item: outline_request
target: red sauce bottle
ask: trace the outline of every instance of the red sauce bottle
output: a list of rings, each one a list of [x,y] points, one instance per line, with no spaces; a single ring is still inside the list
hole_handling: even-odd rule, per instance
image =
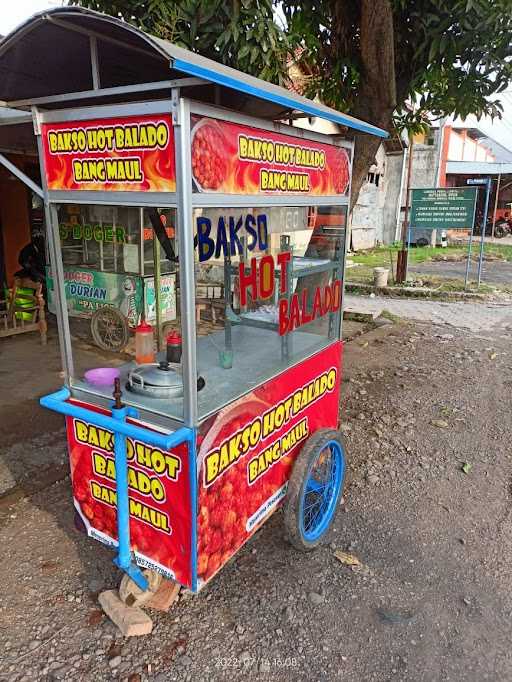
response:
[[[166,341],[166,356],[167,362],[173,363],[177,364],[181,362],[182,348],[182,338],[179,332],[173,329],[168,335]]]

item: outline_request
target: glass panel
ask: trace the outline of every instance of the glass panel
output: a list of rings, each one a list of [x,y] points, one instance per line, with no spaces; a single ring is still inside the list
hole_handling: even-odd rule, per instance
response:
[[[161,227],[159,232],[160,240],[157,239],[157,247],[160,257],[160,272],[163,274],[171,273],[176,271],[176,263],[169,259],[168,254],[172,257],[176,255],[176,235],[175,231],[176,221],[176,209],[162,209],[158,210],[159,218],[155,213],[155,209],[144,209],[143,214],[144,272],[145,275],[153,275],[155,258],[154,248],[155,242],[155,232],[153,224],[160,219]]]
[[[248,209],[199,209],[194,212],[196,287],[196,310],[187,312],[197,320],[198,407],[202,419],[293,364],[317,352],[337,339],[341,310],[341,271],[345,234],[346,208],[271,207]],[[105,367],[119,368],[124,401],[152,414],[183,419],[183,392],[180,369],[164,363],[179,350],[181,322],[178,316],[178,295],[179,245],[174,235],[175,210],[69,205],[58,209],[64,264],[67,310],[70,316],[84,318],[87,329],[88,349],[74,342],[76,374],[72,384],[91,398],[95,395],[110,400],[113,387],[92,385],[84,376],[86,370]],[[115,352],[91,343],[91,321],[96,310],[119,313],[116,324],[125,323],[125,341]],[[150,357],[137,362],[134,328],[140,321],[143,311],[154,329],[146,332]],[[156,249],[161,272],[153,275],[150,261],[142,275],[141,256]],[[54,306],[51,268],[48,272],[49,307]],[[157,292],[164,304],[158,317]],[[166,339],[171,329],[179,333],[172,335],[167,350]],[[155,241],[150,229],[162,235]],[[81,336],[72,328],[73,340]],[[108,333],[105,341],[117,340]]]
[[[138,208],[94,205],[62,205],[59,210],[59,228],[61,241],[63,265],[91,268],[101,272],[120,273],[140,273],[140,213]]]
[[[198,394],[199,416],[204,417],[284,369],[317,352],[337,338],[339,332],[341,309],[341,282],[346,220],[346,207],[319,208],[297,207],[277,207],[246,209],[197,209],[193,215],[197,234],[196,269],[196,303],[198,368],[206,387]]]
[[[75,368],[73,387],[84,392],[84,400],[112,399],[112,380],[101,383],[103,376],[89,378],[85,372],[96,369],[119,370],[124,403],[161,415],[178,419],[183,419],[183,386],[179,366],[167,364],[166,336],[174,329],[172,362],[179,362],[181,343],[180,333],[181,325],[177,317],[177,248],[174,236],[175,210],[168,209],[91,205],[61,205],[58,209],[66,298],[66,311],[69,316]],[[47,268],[48,305],[51,312],[55,312],[54,275],[52,268]],[[166,251],[167,245],[160,232],[169,237],[172,248],[173,260],[169,262]],[[152,254],[144,275],[141,268],[143,253]],[[153,251],[156,247],[159,266],[153,275]],[[155,226],[164,243],[153,237]],[[139,325],[144,317],[145,325]]]

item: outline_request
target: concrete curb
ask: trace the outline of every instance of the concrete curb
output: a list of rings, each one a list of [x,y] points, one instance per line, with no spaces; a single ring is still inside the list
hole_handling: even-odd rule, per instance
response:
[[[403,287],[389,286],[381,288],[377,288],[371,284],[348,282],[345,285],[345,291],[352,293],[363,293],[365,294],[374,293],[380,296],[438,299],[449,300],[459,300],[488,301],[488,295],[484,294],[469,292],[449,292],[433,289],[414,287]]]

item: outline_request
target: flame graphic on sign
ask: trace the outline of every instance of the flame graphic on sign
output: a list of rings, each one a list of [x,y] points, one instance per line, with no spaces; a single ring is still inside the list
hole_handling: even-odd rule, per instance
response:
[[[171,192],[176,192],[176,182],[173,164],[173,158],[163,156],[159,150],[147,153],[144,157],[143,167],[145,179],[145,189],[152,191]]]
[[[48,190],[82,190],[105,191],[153,191],[176,192],[176,186],[174,160],[174,141],[170,119],[168,123],[170,133],[166,147],[162,149],[107,150],[101,151],[57,153],[50,152],[47,135],[52,131],[70,131],[93,127],[124,125],[128,122],[155,122],[155,118],[149,115],[140,117],[116,118],[101,120],[91,120],[84,123],[69,123],[43,124],[42,132]],[[120,160],[127,159],[138,159],[143,180],[139,181],[122,180],[110,182],[104,181],[77,181],[74,176],[73,160],[86,160],[95,161],[115,158]]]

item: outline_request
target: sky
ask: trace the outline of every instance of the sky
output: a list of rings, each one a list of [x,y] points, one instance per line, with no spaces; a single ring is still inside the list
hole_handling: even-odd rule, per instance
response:
[[[42,10],[67,4],[64,0],[2,0],[0,11],[0,35],[5,35],[27,19],[33,14]],[[507,91],[499,96],[504,106],[504,117],[500,120],[482,119],[479,123],[473,118],[465,122],[469,125],[477,126],[487,135],[491,137],[508,149],[512,150],[512,87]]]
[[[479,122],[475,117],[471,116],[466,119],[465,125],[477,127],[485,134],[511,151],[512,151],[512,85],[507,90],[494,97],[500,100],[504,109],[503,114],[501,119],[482,118]]]
[[[1,3],[0,14],[0,35],[4,36],[35,13],[53,7],[60,6],[64,4],[63,0],[5,0]]]

